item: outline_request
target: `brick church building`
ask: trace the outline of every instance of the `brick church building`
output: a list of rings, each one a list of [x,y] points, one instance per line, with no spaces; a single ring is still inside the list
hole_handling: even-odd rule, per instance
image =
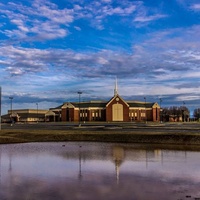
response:
[[[93,121],[116,122],[129,122],[134,121],[138,122],[143,121],[151,121],[155,122],[160,121],[160,106],[156,103],[133,101],[126,101],[118,94],[117,85],[117,80],[116,82],[114,92],[114,96],[108,101],[100,101],[78,102],[69,102],[63,103],[60,107],[50,109],[46,116],[47,121],[55,121],[56,115],[60,114],[60,121],[67,122],[75,122],[82,121],[89,122]]]

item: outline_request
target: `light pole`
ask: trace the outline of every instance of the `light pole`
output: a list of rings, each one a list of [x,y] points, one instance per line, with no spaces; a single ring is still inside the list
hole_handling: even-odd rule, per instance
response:
[[[11,113],[10,118],[11,116],[11,123],[13,123],[12,114],[12,103],[13,97],[9,97],[10,101],[10,104],[11,108],[10,106]]]
[[[162,99],[160,97],[159,101],[160,99],[160,123],[162,123],[162,106],[161,108]]]
[[[37,124],[38,122],[38,103],[36,103],[37,109]]]
[[[182,114],[183,118],[183,123],[185,120],[184,112],[185,110],[185,102],[183,100],[183,107],[182,112],[183,110],[183,116]]]
[[[147,115],[146,108],[146,97],[144,97],[145,103],[145,123],[147,123],[147,118],[146,113]]]
[[[82,92],[80,91],[77,92],[79,96],[79,126],[81,126],[80,119],[80,99]]]

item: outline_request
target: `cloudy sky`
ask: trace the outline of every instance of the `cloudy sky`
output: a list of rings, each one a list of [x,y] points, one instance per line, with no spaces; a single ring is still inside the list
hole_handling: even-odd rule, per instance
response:
[[[77,91],[82,91],[81,99],[84,101],[98,99],[109,100],[113,95],[115,76],[118,80],[119,94],[126,100],[135,100],[144,101],[144,97],[150,102],[159,102],[159,98],[162,98],[162,107],[174,106],[180,106],[184,103],[191,111],[200,106],[200,0],[142,0],[138,1],[134,0],[36,0],[0,0],[0,84],[2,88],[2,114],[6,113],[10,106],[9,96],[13,97],[13,109],[30,108],[36,108],[37,102],[40,109],[55,107],[67,101],[78,101]]]

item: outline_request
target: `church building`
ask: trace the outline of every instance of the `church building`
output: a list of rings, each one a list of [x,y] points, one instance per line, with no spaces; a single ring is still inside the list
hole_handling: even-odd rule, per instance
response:
[[[137,121],[135,122],[147,121],[160,122],[160,107],[157,102],[152,103],[148,102],[132,101],[125,101],[118,93],[117,84],[117,80],[116,80],[114,92],[114,96],[108,101],[103,101],[73,102],[69,102],[63,103],[60,107],[50,109],[49,114],[46,114],[46,121],[55,121],[55,116],[51,113],[60,113],[61,118],[60,121],[67,122],[80,122],[78,121],[87,122],[95,121],[112,122],[126,122]]]

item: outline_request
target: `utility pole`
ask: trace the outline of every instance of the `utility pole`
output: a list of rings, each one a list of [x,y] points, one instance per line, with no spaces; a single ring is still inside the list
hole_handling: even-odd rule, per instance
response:
[[[80,119],[80,99],[82,92],[80,91],[77,92],[79,96],[79,128],[81,126]]]
[[[183,100],[183,107],[182,112],[183,110],[182,114],[183,120],[181,121],[185,122],[185,112],[184,114],[185,110],[185,102]]]
[[[147,118],[146,105],[146,97],[144,97],[145,101],[145,123],[147,123]]]
[[[160,99],[160,123],[162,123],[162,109],[161,102],[162,104],[162,99],[160,97],[159,101]]]
[[[36,103],[37,109],[37,124],[38,122],[38,103]]]
[[[11,105],[9,106],[11,106],[10,111],[11,109],[11,116],[10,114],[11,120],[11,127],[13,124],[13,120],[12,116],[13,118],[12,113],[12,103],[13,97],[9,97]]]

